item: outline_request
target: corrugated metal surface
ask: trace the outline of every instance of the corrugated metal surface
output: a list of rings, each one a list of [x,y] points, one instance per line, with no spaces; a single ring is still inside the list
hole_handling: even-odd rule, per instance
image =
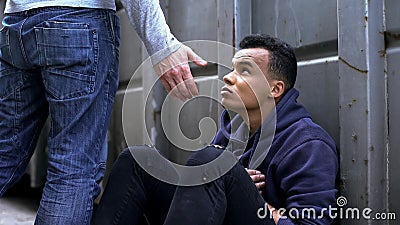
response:
[[[188,154],[181,151],[182,148],[196,149],[205,145],[210,142],[218,126],[219,110],[218,103],[210,98],[218,99],[219,92],[217,86],[218,68],[215,64],[217,61],[215,56],[218,55],[219,48],[214,44],[215,47],[210,47],[200,41],[199,43],[193,42],[188,44],[200,55],[211,62],[209,66],[204,69],[193,66],[192,70],[196,80],[200,93],[208,97],[196,98],[188,102],[181,108],[176,103],[164,102],[166,93],[160,90],[161,86],[157,84],[153,92],[153,107],[148,114],[154,114],[155,120],[153,125],[153,143],[162,151],[172,159],[177,162],[184,163]],[[204,40],[215,41],[225,38],[230,45],[234,34],[230,30],[232,26],[232,13],[224,11],[226,9],[231,12],[231,8],[220,7],[221,4],[233,4],[229,1],[221,1],[211,0],[207,1],[177,0],[161,1],[161,3],[169,24],[172,31],[177,38],[182,41],[193,40]],[[145,89],[152,88],[155,79],[147,76],[144,80]],[[169,107],[174,108],[162,115],[161,107]],[[190,144],[182,146],[185,142],[184,139],[189,139]],[[173,120],[179,112],[179,119]],[[217,29],[220,27],[225,27],[227,30]],[[227,26],[223,26],[224,22],[230,24]],[[151,121],[146,124],[151,125]],[[176,109],[180,108],[178,113]]]
[[[386,34],[386,39],[387,71],[388,109],[389,142],[389,153],[387,157],[387,160],[389,164],[388,184],[389,212],[397,212],[397,220],[399,220],[400,212],[400,202],[397,200],[400,199],[400,163],[397,162],[400,158],[400,101],[398,100],[400,95],[400,26],[400,1],[396,1],[386,0]],[[398,221],[393,221],[389,224],[393,225],[398,224]]]
[[[219,107],[218,100],[219,90],[216,76],[198,78],[196,81],[201,96],[192,99],[184,103],[175,101],[170,102],[168,99],[164,102],[161,114],[161,123],[169,143],[168,149],[163,149],[173,161],[184,164],[191,151],[202,148],[204,146],[210,143],[216,132],[219,125]]]
[[[122,28],[120,32],[121,33],[120,58],[120,64],[119,68],[120,80],[121,83],[127,83],[131,78],[133,74],[138,67],[142,62],[142,43],[136,32],[134,30],[130,23],[130,22],[124,9],[117,12],[117,14],[120,18],[120,24]],[[134,78],[137,79],[139,84],[142,77],[138,76]]]
[[[2,19],[4,15],[4,13],[5,1],[1,1],[0,4],[0,19]],[[3,27],[1,24],[0,26]]]
[[[171,30],[178,39],[182,41],[197,40],[217,40],[217,0],[208,0],[204,1],[192,0],[169,0],[166,8],[168,16],[168,23],[171,24]]]
[[[143,102],[143,87],[137,87],[139,88],[122,89],[117,92],[112,113],[108,135],[108,149],[107,168],[111,168],[114,162],[117,158],[120,152],[130,145],[140,144],[144,144],[144,135],[145,129],[144,125]],[[126,111],[129,111],[129,115],[123,118],[123,110],[124,106]],[[105,180],[106,180],[111,169],[107,169],[105,176]]]
[[[400,199],[400,181],[399,177],[400,169],[400,164],[398,161],[400,158],[400,137],[399,139],[400,131],[400,103],[399,99],[400,93],[400,47],[389,49],[388,49],[387,53],[388,61],[387,63],[388,67],[388,73],[387,71],[388,79],[388,110],[389,132],[389,153],[387,157],[387,160],[389,164],[388,184],[389,212],[397,212],[398,217],[400,213],[400,202],[397,200]],[[393,220],[393,225],[396,224]],[[400,43],[397,44],[400,46]],[[396,41],[400,42],[400,40]]]
[[[325,42],[337,39],[336,1],[317,0],[309,1],[283,0],[252,0],[252,33],[267,33],[281,38],[296,47],[304,46],[319,43]]]
[[[298,62],[298,75],[296,87],[300,93],[299,101],[309,110],[314,120],[327,130],[327,131],[334,139],[337,144],[340,144],[339,131],[339,118],[338,107],[339,109],[338,94],[339,83],[338,74],[338,61],[336,56],[331,57],[322,58]]]
[[[387,148],[386,144],[387,134],[387,124],[385,64],[384,50],[384,10],[383,3],[378,1],[372,2],[338,0],[339,46],[340,109],[341,145],[341,160],[342,194],[348,198],[348,205],[362,209],[368,207],[376,211],[387,210],[388,197],[386,192],[387,184]],[[366,220],[361,217],[361,221],[345,219],[345,224],[382,224],[382,221]]]

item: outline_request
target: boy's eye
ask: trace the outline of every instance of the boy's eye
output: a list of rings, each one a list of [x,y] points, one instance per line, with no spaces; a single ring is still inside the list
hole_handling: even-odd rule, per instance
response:
[[[249,73],[249,70],[247,68],[243,68],[242,70],[241,68],[241,73]]]

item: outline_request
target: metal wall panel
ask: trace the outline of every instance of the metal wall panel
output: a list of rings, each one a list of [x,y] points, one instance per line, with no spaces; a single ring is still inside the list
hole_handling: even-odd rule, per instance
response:
[[[208,97],[196,98],[186,102],[179,113],[179,121],[171,120],[176,114],[176,110],[160,109],[166,105],[173,104],[172,108],[176,109],[180,107],[178,103],[164,102],[166,95],[161,85],[156,85],[153,95],[154,131],[154,136],[152,142],[163,152],[174,161],[181,163],[185,162],[187,154],[180,149],[194,149],[202,147],[210,142],[218,126],[219,112],[218,105],[210,97],[218,98],[220,90],[215,88],[218,71],[217,66],[212,63],[217,63],[218,47],[212,48],[206,47],[202,49],[203,43],[192,42],[188,45],[195,49],[197,54],[212,62],[208,67],[204,69],[191,65],[192,72],[195,77],[200,92]],[[216,41],[224,38],[223,42],[228,43],[232,45],[232,18],[231,13],[233,8],[227,8],[222,6],[225,2],[213,0],[200,1],[188,0],[171,0],[160,2],[165,14],[171,30],[180,41],[186,41],[203,40]],[[147,77],[143,79],[146,91],[151,88],[155,78]],[[196,141],[186,146],[182,146],[185,138]],[[210,118],[209,122],[205,122],[204,118]],[[226,1],[227,4],[232,4],[232,1]],[[229,21],[226,27],[222,25]],[[166,110],[165,115],[160,114]],[[222,27],[227,29],[219,29]]]
[[[3,19],[4,15],[5,1],[1,1],[0,4],[0,19]],[[3,27],[1,23],[0,26],[1,27]]]
[[[386,49],[387,59],[387,69],[388,109],[389,142],[389,152],[387,160],[389,165],[388,176],[389,183],[388,184],[388,211],[397,213],[396,214],[398,218],[400,214],[400,202],[397,200],[400,199],[400,165],[397,160],[400,159],[400,137],[399,139],[400,131],[400,101],[398,100],[400,96],[400,48],[400,13],[399,15],[400,7],[400,1],[385,0],[386,8],[386,45],[389,49]],[[399,223],[391,220],[389,224],[394,225]]]
[[[399,99],[400,93],[400,48],[394,48],[387,51],[388,55],[387,54],[388,60],[387,65],[388,69],[387,73],[388,77],[388,102],[389,136],[389,152],[387,160],[389,164],[389,176],[388,174],[389,184],[388,188],[389,196],[389,212],[396,212],[398,217],[400,214],[400,202],[398,201],[400,198],[400,163],[397,162],[400,158],[400,137],[399,139],[400,131],[400,103]],[[396,225],[395,220],[390,224]]]
[[[120,48],[120,59],[119,57],[120,62],[119,66],[120,82],[125,83],[129,81],[135,71],[142,62],[142,57],[143,45],[141,40],[133,28],[124,9],[117,11],[117,14],[120,19],[120,25],[121,29],[120,31],[121,37]],[[138,76],[134,78],[140,80],[142,76]],[[140,81],[137,82],[140,83]]]
[[[205,0],[201,1],[195,0],[169,0],[168,5],[168,22],[173,33],[178,39],[182,41],[197,40],[217,40],[217,0]]]
[[[218,76],[208,76],[196,79],[196,83],[199,89],[200,96],[187,101],[182,105],[176,102],[171,104],[167,101],[163,103],[171,108],[163,113],[163,127],[168,139],[171,144],[169,150],[168,149],[170,159],[179,163],[185,163],[187,158],[190,154],[191,150],[199,149],[209,144],[215,135],[219,126],[220,108],[220,104],[218,103],[220,87],[217,80]],[[177,120],[173,119],[178,115],[179,115]]]
[[[384,7],[381,1],[358,1],[338,0],[339,46],[339,61],[340,123],[341,131],[340,140],[342,191],[343,196],[348,198],[347,206],[361,209],[370,208],[374,211],[386,211],[388,202],[387,187],[387,121],[385,65],[385,57],[384,25]],[[383,224],[378,220],[369,220],[363,217],[358,220],[350,219],[342,220],[342,224]]]
[[[281,38],[296,47],[297,47],[335,40],[337,39],[337,22],[336,1],[317,0],[309,1],[281,0],[251,0],[252,8],[252,33],[267,33]]]
[[[399,31],[400,29],[400,22],[399,24],[400,18],[400,12],[399,14],[400,8],[400,1],[392,0],[385,0],[386,20],[386,25],[387,31]]]
[[[338,127],[339,121],[339,104],[338,97],[339,99],[338,91],[339,87],[338,70],[338,61],[337,57],[328,57],[330,58],[315,59],[298,63],[298,76],[295,87],[299,90],[300,93],[299,100],[310,112],[314,121],[323,127],[334,139],[339,146],[340,140],[340,135]]]
[[[143,108],[144,110],[143,97],[143,87],[136,88],[122,89],[117,92],[114,103],[108,134],[108,153],[106,173],[103,180],[106,181],[112,165],[117,158],[120,152],[130,145],[140,145],[144,144],[144,135],[145,133]],[[123,118],[123,107],[130,113],[124,115],[127,118]],[[123,101],[125,97],[127,100]]]
[[[127,144],[132,145],[137,145],[144,144],[144,113],[143,94],[143,87],[136,88],[122,89],[118,91],[115,100],[112,115],[112,119],[110,125],[110,132],[109,137],[111,145],[109,148],[113,152],[117,154],[127,147]],[[129,114],[124,114],[125,117],[123,119],[123,106]]]

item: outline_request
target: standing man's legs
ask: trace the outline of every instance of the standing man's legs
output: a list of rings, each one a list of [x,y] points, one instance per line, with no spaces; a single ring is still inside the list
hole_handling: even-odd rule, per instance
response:
[[[35,148],[41,130],[48,116],[48,104],[45,97],[45,89],[42,81],[40,69],[34,68],[27,59],[20,32],[26,20],[26,15],[15,14],[14,16],[6,16],[3,21],[4,26],[0,33],[0,119],[0,196],[2,196],[7,189],[20,179],[24,173]]]
[[[25,60],[24,72],[32,70],[39,72],[40,83],[36,74],[35,82],[39,83],[35,88],[41,87],[43,92],[31,91],[37,95],[41,95],[40,102],[48,101],[37,107],[41,118],[30,124],[21,122],[17,113],[14,119],[9,119],[6,125],[0,122],[2,129],[13,124],[12,132],[1,133],[0,138],[1,151],[19,147],[14,143],[19,143],[23,152],[30,146],[24,140],[32,140],[33,130],[39,130],[50,111],[51,125],[48,142],[49,165],[45,187],[36,220],[36,224],[89,224],[93,206],[93,200],[100,193],[100,188],[96,181],[104,171],[105,163],[101,153],[108,127],[113,101],[118,85],[118,67],[119,21],[114,12],[109,10],[98,10],[55,7],[34,9],[26,12],[7,15],[4,20],[6,27],[1,41],[2,54],[9,52],[15,59],[16,53],[12,45],[16,43],[20,45],[20,58]],[[0,180],[0,187],[5,190],[12,182],[17,172],[22,174],[26,166],[20,167],[23,160],[29,161],[30,151],[23,153],[19,150],[11,150],[20,158],[12,158],[12,153],[6,158],[0,158],[0,165],[10,171],[17,171]],[[10,105],[7,111],[2,109],[0,116],[6,118],[14,113],[10,109],[15,105],[15,111],[22,112],[33,111],[34,106],[23,105],[17,100],[25,98],[19,89],[8,90],[11,86],[5,85],[0,96],[1,103]],[[10,76],[3,78],[8,71],[2,68],[0,79],[11,80]],[[35,127],[27,132],[27,126]],[[15,161],[14,165],[9,165],[8,161]],[[36,141],[30,141],[34,148]],[[39,105],[34,100],[30,104]],[[10,42],[10,47],[4,44]],[[17,96],[12,100],[11,95]]]
[[[108,127],[113,102],[118,84],[118,57],[119,35],[119,21],[114,12],[109,10],[75,9],[64,9],[54,12],[59,14],[43,23],[35,25],[35,31],[39,53],[39,58],[44,67],[42,74],[46,88],[52,125],[49,134],[49,165],[46,184],[36,220],[36,224],[89,224],[93,207],[93,200],[100,193],[100,188],[96,181],[100,174],[104,173],[105,163],[102,159],[101,154]],[[43,12],[47,14],[53,12]]]

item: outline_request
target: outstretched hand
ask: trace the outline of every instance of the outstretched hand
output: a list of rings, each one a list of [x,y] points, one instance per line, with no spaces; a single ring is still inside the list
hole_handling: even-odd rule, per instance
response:
[[[196,86],[192,75],[190,69],[188,62],[190,61],[194,62],[197,66],[206,66],[208,63],[192,51],[192,49],[185,45],[182,45],[181,47],[159,63],[154,66],[154,68],[160,79],[167,91],[171,93],[173,96],[178,98],[183,101],[191,98],[198,95],[198,90]]]

